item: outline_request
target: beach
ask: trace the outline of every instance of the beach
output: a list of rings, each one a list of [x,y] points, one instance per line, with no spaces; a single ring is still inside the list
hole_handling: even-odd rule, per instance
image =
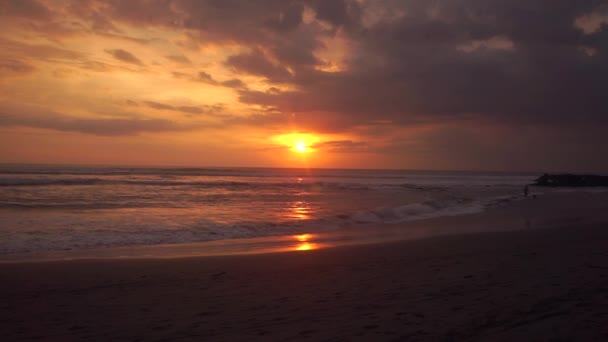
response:
[[[0,0],[0,272],[0,342],[27,341],[530,341],[608,341],[608,95],[608,0],[566,1],[534,0],[521,1],[269,0]]]
[[[466,233],[400,241],[350,245],[312,250],[263,254],[173,258],[88,259],[67,261],[0,263],[0,328],[5,340],[129,340],[205,340],[222,341],[245,340],[442,340],[605,340],[608,336],[608,267],[606,216],[608,197],[605,193],[582,193],[574,192],[519,201],[478,214],[439,218],[416,224],[465,226],[475,224],[487,226],[489,233]],[[491,227],[507,223],[512,229],[491,232]]]
[[[271,1],[217,0],[0,0],[0,273],[0,341],[52,341],[608,341],[608,96],[608,0],[566,1],[535,0],[515,1],[275,0]]]

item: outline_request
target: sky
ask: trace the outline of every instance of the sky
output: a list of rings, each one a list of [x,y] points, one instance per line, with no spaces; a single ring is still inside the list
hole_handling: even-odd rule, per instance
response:
[[[113,165],[383,168],[463,170],[608,172],[608,0],[259,0],[0,0],[0,163],[36,163]]]

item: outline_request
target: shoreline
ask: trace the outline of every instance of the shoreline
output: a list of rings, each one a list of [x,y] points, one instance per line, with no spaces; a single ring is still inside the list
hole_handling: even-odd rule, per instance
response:
[[[0,265],[0,328],[7,339],[17,341],[29,339],[56,340],[201,340],[409,340],[600,340],[608,337],[608,254],[605,249],[608,233],[605,224],[569,225],[559,228],[445,236],[427,239],[312,250],[305,253],[285,253],[163,259],[129,259],[83,260]]]
[[[346,246],[389,243],[402,241],[426,239],[443,236],[552,228],[573,223],[582,224],[608,222],[608,214],[604,208],[608,208],[608,192],[565,191],[541,195],[536,198],[518,198],[500,206],[490,207],[479,213],[452,215],[421,219],[392,224],[370,224],[339,229],[335,231],[317,233],[313,232],[293,235],[276,235],[272,236],[169,244],[137,245],[67,250],[55,250],[39,252],[7,254],[0,257],[0,264],[9,263],[31,263],[56,261],[110,259],[155,259],[201,257],[231,255],[248,255],[278,253],[294,251],[305,252],[314,249],[322,249]]]
[[[479,214],[438,219],[419,223],[427,234],[416,239],[305,250],[298,252],[172,258],[90,259],[46,262],[0,263],[0,329],[7,340],[16,341],[35,339],[50,340],[124,341],[143,340],[357,340],[484,340],[501,341],[524,340],[605,340],[608,336],[608,254],[605,249],[608,238],[608,197],[604,194],[568,194],[520,201]],[[465,232],[473,224],[485,228],[485,233]],[[438,233],[460,231],[456,236]]]

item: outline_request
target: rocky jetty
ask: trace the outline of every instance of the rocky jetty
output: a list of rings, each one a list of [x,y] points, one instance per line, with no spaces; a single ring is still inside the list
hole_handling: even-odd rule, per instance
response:
[[[608,176],[591,175],[571,174],[545,174],[540,177],[536,179],[534,185],[540,186],[581,187],[608,186]]]

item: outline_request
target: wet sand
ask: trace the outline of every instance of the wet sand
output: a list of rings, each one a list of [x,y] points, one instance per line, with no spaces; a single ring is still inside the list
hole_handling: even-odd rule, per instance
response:
[[[34,340],[129,340],[207,340],[211,341],[256,340],[441,340],[608,340],[608,227],[605,223],[608,204],[607,194],[566,194],[519,202],[482,214],[417,222],[431,229],[483,225],[489,228],[514,224],[513,231],[468,234],[463,227],[460,235],[435,237],[427,239],[270,254],[161,259],[95,260],[0,264],[0,331],[5,341]]]

